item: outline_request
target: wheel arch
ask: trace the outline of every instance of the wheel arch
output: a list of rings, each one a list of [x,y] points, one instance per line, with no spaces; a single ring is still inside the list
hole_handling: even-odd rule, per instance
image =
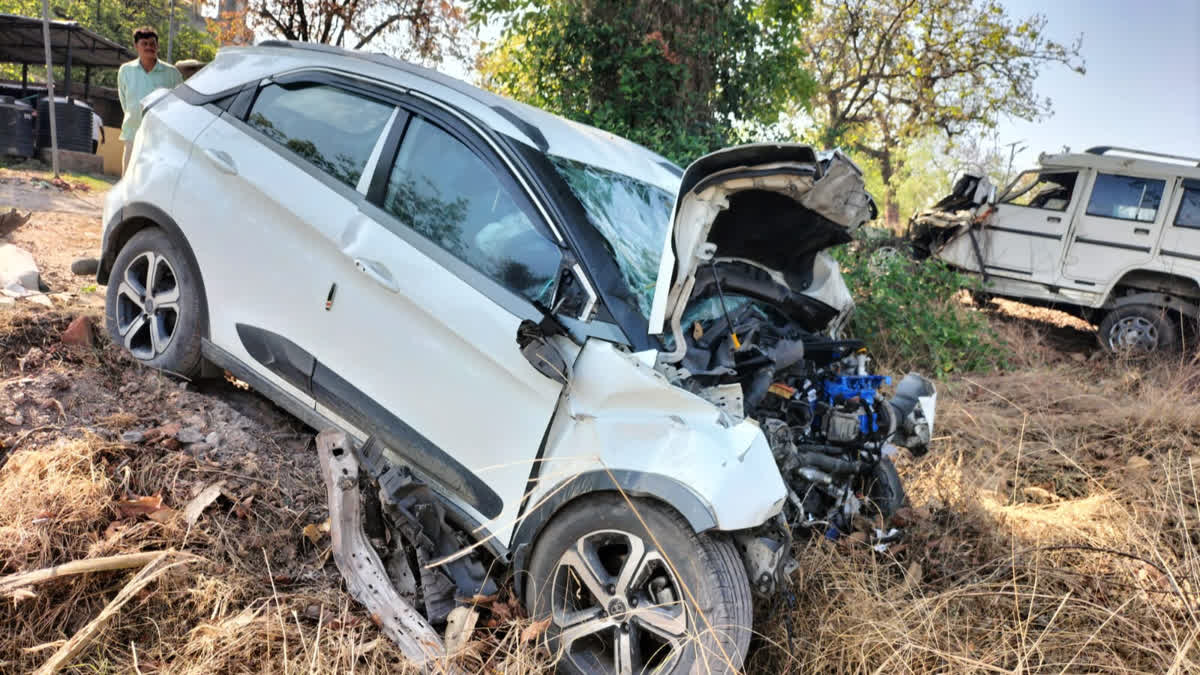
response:
[[[101,285],[107,285],[116,259],[120,252],[133,236],[143,230],[154,227],[163,230],[174,242],[180,246],[189,263],[195,271],[200,288],[203,317],[201,328],[201,336],[207,339],[210,335],[209,324],[210,318],[205,285],[201,268],[191,247],[181,228],[168,214],[152,204],[141,202],[133,202],[116,211],[109,223],[106,224],[101,256],[97,272],[97,282]]]
[[[1103,309],[1110,310],[1134,304],[1146,304],[1160,306],[1186,316],[1200,316],[1200,283],[1193,277],[1184,275],[1144,269],[1134,269],[1126,272],[1112,285],[1102,305]]]
[[[666,475],[639,471],[614,469],[589,471],[568,479],[552,490],[548,497],[522,516],[520,525],[514,534],[510,549],[513,575],[518,596],[524,600],[526,581],[523,577],[527,571],[531,552],[545,526],[566,506],[596,494],[613,493],[624,494],[631,498],[651,499],[676,511],[687,521],[696,534],[716,528],[717,520],[715,510],[683,483]]]

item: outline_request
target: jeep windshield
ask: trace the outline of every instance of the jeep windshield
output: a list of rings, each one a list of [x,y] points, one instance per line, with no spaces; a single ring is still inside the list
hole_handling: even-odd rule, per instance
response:
[[[664,242],[669,229],[675,195],[657,187],[622,174],[558,156],[549,156],[550,161],[583,207],[591,223],[604,238],[612,252],[625,284],[644,318],[649,318]]]

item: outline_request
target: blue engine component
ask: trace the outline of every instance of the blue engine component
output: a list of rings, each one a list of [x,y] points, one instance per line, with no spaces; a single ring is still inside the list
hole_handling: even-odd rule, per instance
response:
[[[859,416],[860,429],[863,434],[870,434],[878,431],[877,414],[873,412],[874,401],[878,390],[881,386],[891,384],[891,376],[867,375],[863,376],[855,375],[846,375],[825,379],[824,384],[824,390],[828,403],[833,404],[839,399],[860,398],[870,412]]]

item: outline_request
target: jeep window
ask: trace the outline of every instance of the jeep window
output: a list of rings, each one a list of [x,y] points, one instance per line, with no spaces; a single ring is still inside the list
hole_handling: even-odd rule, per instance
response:
[[[1185,181],[1184,188],[1179,208],[1174,222],[1176,226],[1200,229],[1200,183],[1193,187],[1186,185],[1190,181]]]
[[[1015,180],[1000,203],[1065,212],[1071,201],[1078,173],[1074,172],[1045,173],[1034,171],[1024,173]]]
[[[628,176],[560,157],[548,156],[552,163],[584,208],[590,222],[604,238],[611,249],[625,283],[644,317],[649,317],[664,243],[674,205],[674,195]]]
[[[1087,209],[1087,215],[1144,222],[1153,222],[1156,216],[1165,186],[1164,180],[1099,173],[1097,177]]]
[[[304,85],[287,87],[272,83],[260,91],[251,109],[247,122],[273,140],[339,181],[355,188],[377,141],[393,110],[392,106],[326,85]]]
[[[547,305],[551,302],[562,252],[536,225],[523,206],[523,199],[514,195],[492,167],[466,145],[445,131],[419,117],[414,117],[406,131],[387,183],[383,207],[403,223],[458,258],[510,289],[534,301]]]

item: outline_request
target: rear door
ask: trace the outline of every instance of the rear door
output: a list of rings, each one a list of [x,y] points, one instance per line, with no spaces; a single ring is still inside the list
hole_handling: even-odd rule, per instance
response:
[[[994,274],[1051,283],[1057,280],[1064,238],[1070,226],[1071,214],[1075,212],[1078,200],[1079,171],[1048,171],[1028,171],[1017,178],[1007,195],[996,206],[996,210],[981,234],[986,269]]]
[[[396,106],[343,83],[299,77],[284,83],[269,81],[245,91],[245,106],[240,98],[196,139],[172,207],[194,250],[203,273],[209,307],[210,340],[307,407],[314,405],[310,387],[318,312],[322,311],[331,287],[332,269],[342,263],[337,244],[366,198],[356,188],[396,111]]]
[[[1096,172],[1084,210],[1078,217],[1063,266],[1063,276],[1066,281],[1102,287],[1125,271],[1147,263],[1152,259],[1152,251],[1161,229],[1166,211],[1164,199],[1167,186],[1165,179],[1140,175]]]
[[[1179,179],[1179,186],[1175,190],[1162,239],[1160,254],[1162,263],[1170,271],[1194,277],[1200,277],[1200,179]]]

